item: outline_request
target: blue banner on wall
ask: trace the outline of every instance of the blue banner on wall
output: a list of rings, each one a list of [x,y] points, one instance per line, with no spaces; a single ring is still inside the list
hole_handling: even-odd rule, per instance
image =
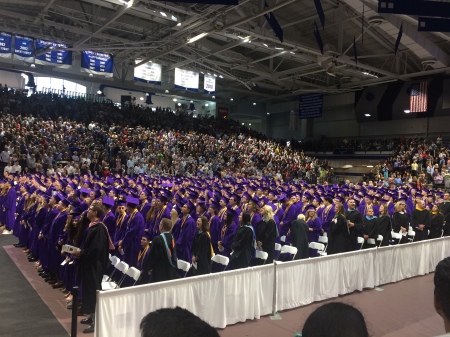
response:
[[[12,34],[4,32],[0,32],[0,57],[3,58],[11,58],[12,48]]]
[[[110,77],[113,77],[113,56],[112,54],[90,51],[81,51],[81,70],[88,73]]]
[[[14,54],[13,58],[16,59],[23,60],[27,62],[34,62],[34,38],[25,36],[15,35],[14,44]]]
[[[302,119],[315,118],[322,117],[323,105],[323,94],[308,94],[304,95],[299,95],[299,118]]]
[[[53,42],[40,39],[36,39],[36,63],[47,65],[51,64],[62,68],[69,68],[72,64],[72,51],[64,50],[68,48],[67,44],[61,43]],[[46,52],[44,54],[38,55],[42,52]]]

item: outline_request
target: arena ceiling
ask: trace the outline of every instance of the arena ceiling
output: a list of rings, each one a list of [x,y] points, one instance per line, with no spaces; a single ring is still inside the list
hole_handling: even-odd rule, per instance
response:
[[[163,74],[170,77],[174,68],[179,67],[223,75],[218,82],[218,95],[271,101],[290,100],[297,94],[311,92],[338,93],[356,90],[369,85],[450,72],[450,35],[446,33],[429,33],[417,32],[417,17],[377,13],[378,0],[321,0],[325,16],[325,29],[321,27],[313,0],[266,0],[269,7],[264,7],[265,0],[240,0],[238,6],[212,5],[142,0],[105,0],[0,0],[0,30],[68,43],[75,50],[97,50],[115,54],[115,63],[133,67],[135,59],[150,60],[163,64]],[[281,44],[264,16],[270,9],[284,31],[284,39]],[[321,54],[313,33],[314,21],[318,25],[326,53]],[[398,52],[394,54],[394,47],[401,23],[403,26],[403,35]],[[354,60],[353,40],[356,39],[358,62]],[[187,42],[202,33],[206,35],[191,44]]]

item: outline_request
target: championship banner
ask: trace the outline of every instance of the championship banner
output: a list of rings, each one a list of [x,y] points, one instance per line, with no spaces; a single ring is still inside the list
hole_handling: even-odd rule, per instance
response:
[[[12,34],[11,34],[4,32],[0,32],[0,58],[11,58],[12,48]]]
[[[194,92],[198,92],[199,82],[199,73],[197,72],[175,68],[175,79],[174,83],[176,88],[184,89],[188,91]]]
[[[211,95],[215,94],[216,77],[209,75],[205,75],[204,78],[204,93],[210,94]]]
[[[15,35],[15,37],[14,42],[15,40],[14,53],[13,58],[16,59],[22,60],[30,63],[34,62],[34,38],[25,36]]]
[[[56,66],[60,68],[70,68],[72,65],[72,51],[64,50],[68,48],[67,44],[53,42],[40,39],[36,39],[36,63],[46,65],[52,65]],[[43,54],[37,55],[44,51],[46,52]]]
[[[134,80],[140,82],[149,83],[154,84],[161,85],[162,69],[162,65],[156,63],[150,62],[145,63],[140,66],[134,68]],[[141,60],[135,60],[136,65],[141,62]]]
[[[90,51],[81,51],[81,71],[83,71],[92,74],[100,75],[108,77],[113,77],[113,56],[112,54]]]

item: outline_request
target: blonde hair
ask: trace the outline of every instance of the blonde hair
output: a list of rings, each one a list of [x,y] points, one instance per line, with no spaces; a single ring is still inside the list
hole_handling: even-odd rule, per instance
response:
[[[297,217],[298,220],[305,220],[305,215],[303,214],[299,214]]]
[[[264,211],[268,214],[267,215],[268,220],[273,220],[274,218],[274,216],[273,212],[272,207],[268,205],[264,205],[263,207]]]

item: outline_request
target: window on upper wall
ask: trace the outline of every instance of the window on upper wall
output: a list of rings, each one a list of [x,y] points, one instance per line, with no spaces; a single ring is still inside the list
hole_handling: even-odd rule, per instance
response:
[[[42,92],[46,93],[50,92],[58,94],[63,94],[70,95],[86,95],[86,87],[71,81],[61,79],[57,78],[47,77],[35,77],[36,88],[37,92]]]

